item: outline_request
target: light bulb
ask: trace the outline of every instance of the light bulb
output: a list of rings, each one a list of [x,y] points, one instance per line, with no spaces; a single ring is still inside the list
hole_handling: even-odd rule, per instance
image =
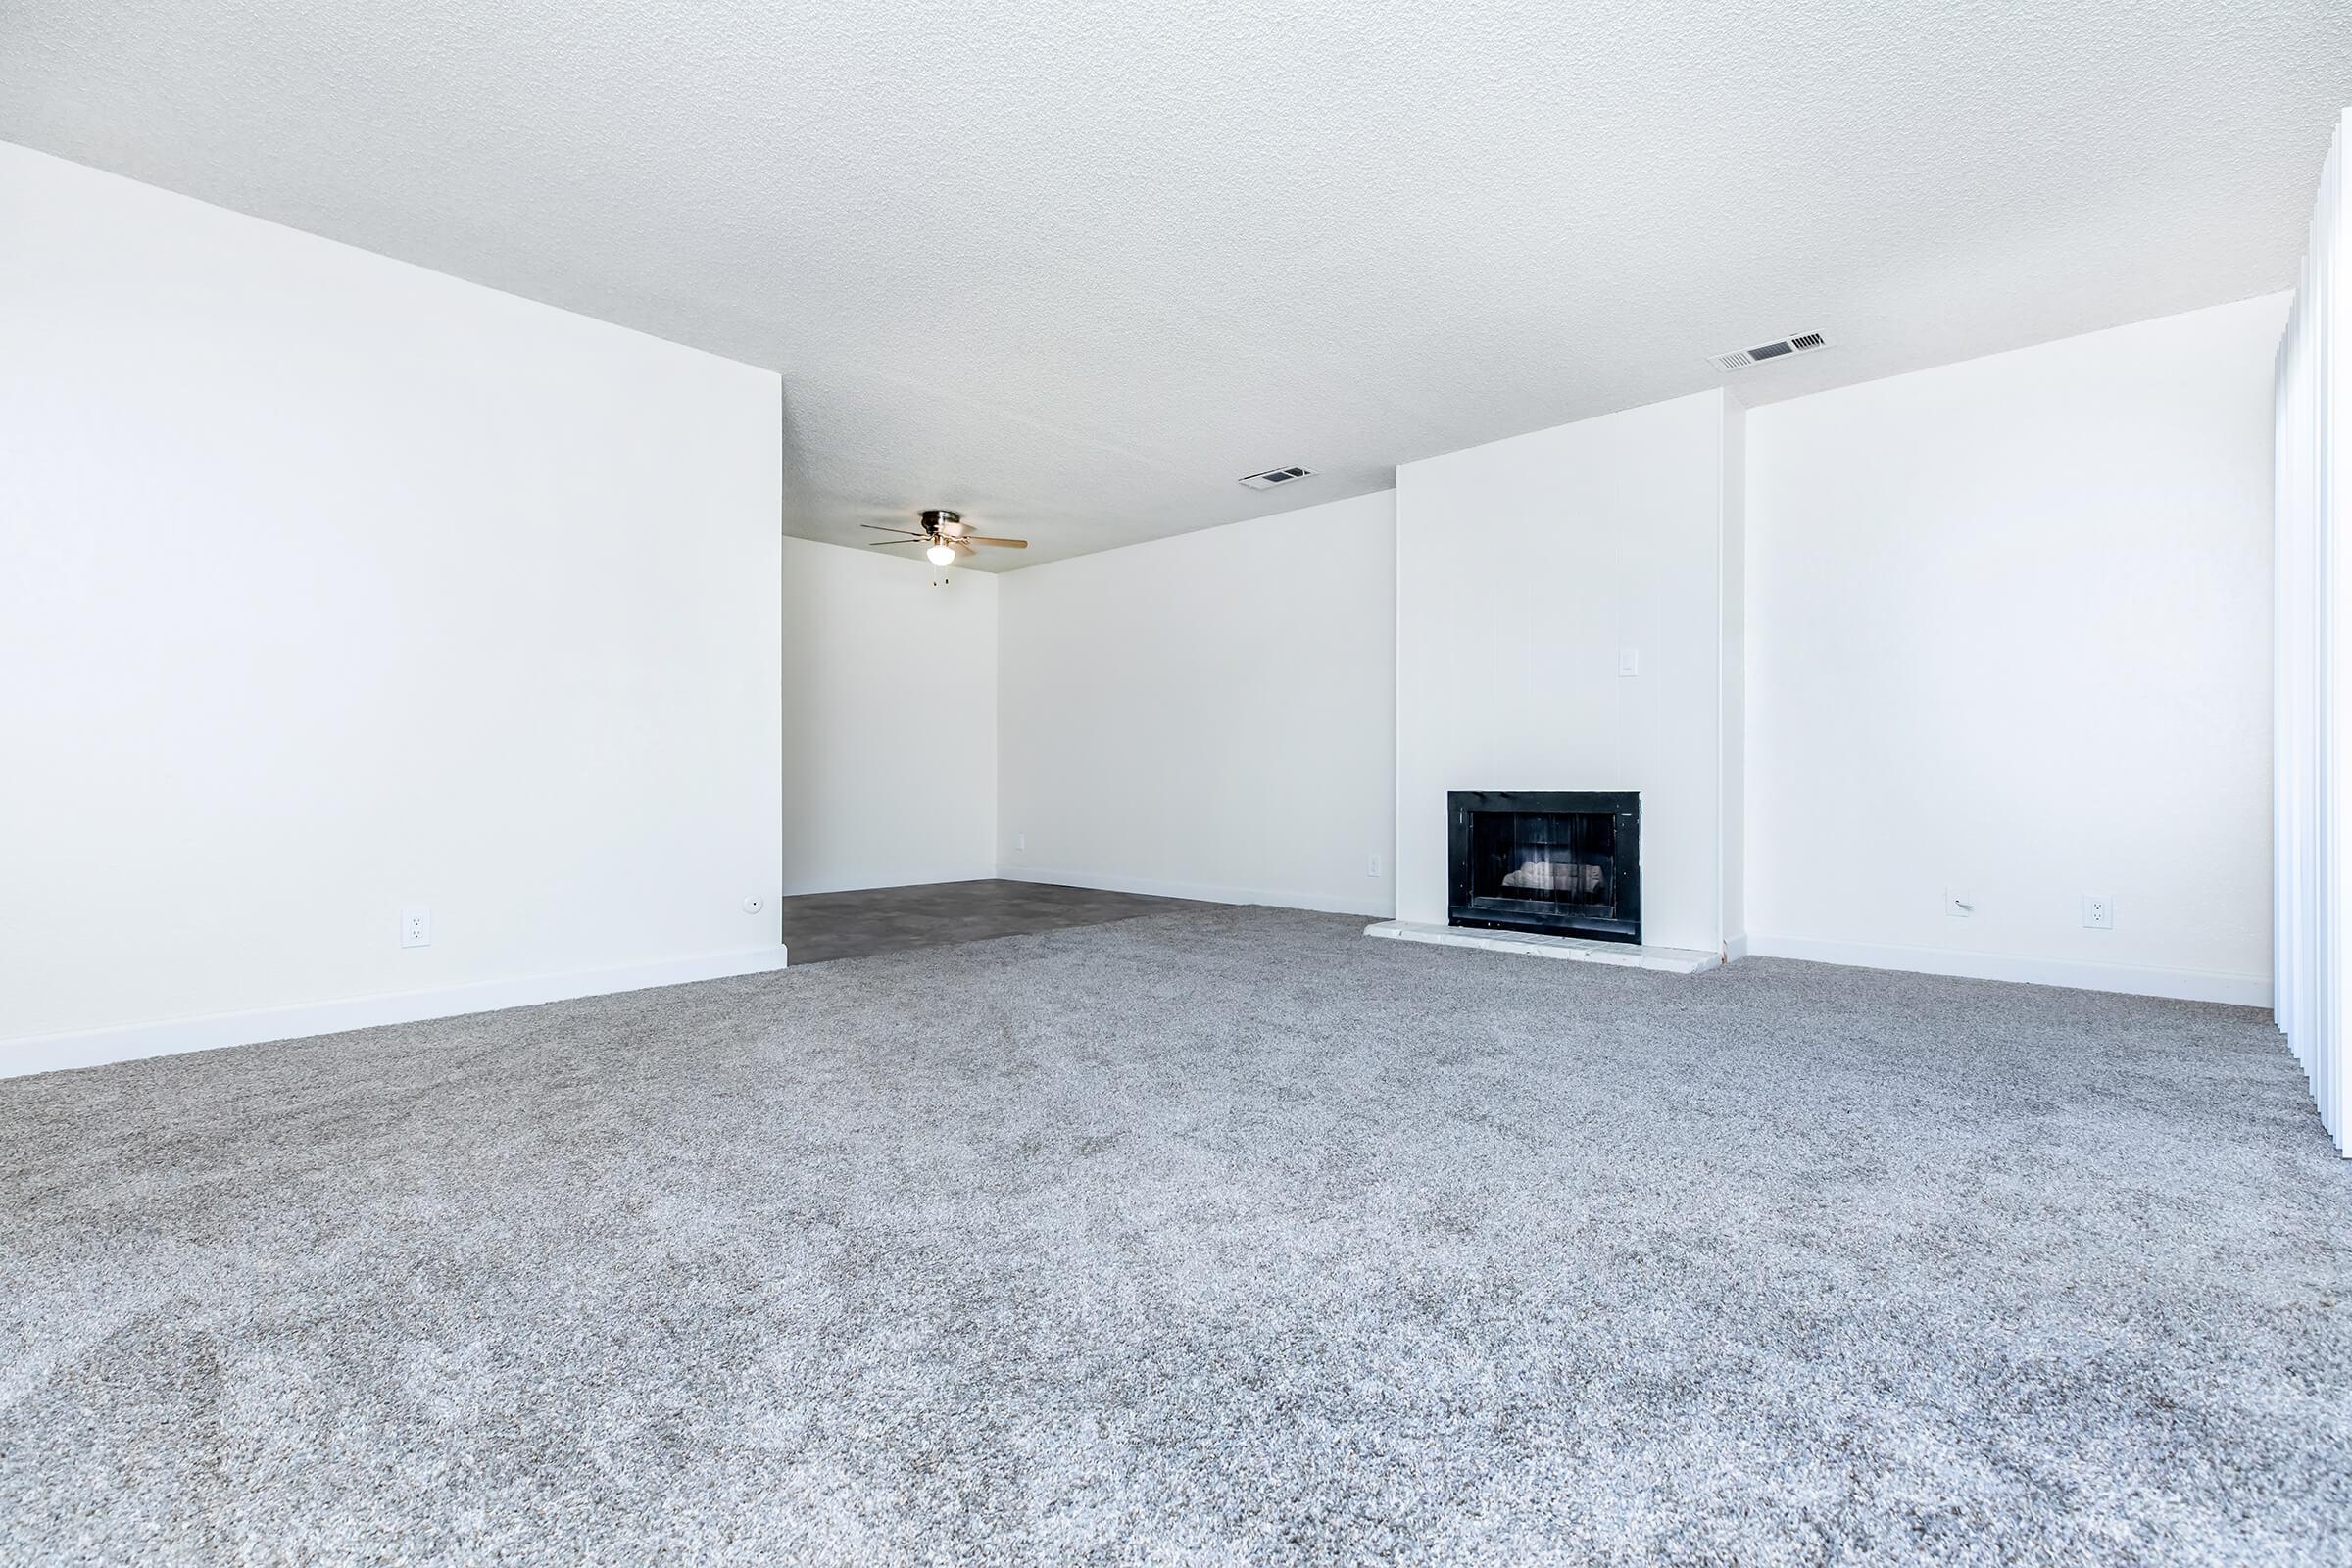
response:
[[[925,553],[929,561],[936,565],[943,567],[953,564],[956,559],[956,552],[949,545],[942,543],[930,547]]]

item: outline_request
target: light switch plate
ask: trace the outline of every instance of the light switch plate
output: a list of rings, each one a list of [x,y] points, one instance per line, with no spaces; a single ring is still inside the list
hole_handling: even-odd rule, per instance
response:
[[[1617,674],[1622,677],[1635,677],[1641,674],[1641,656],[1639,648],[1628,647],[1619,649],[1617,659]]]

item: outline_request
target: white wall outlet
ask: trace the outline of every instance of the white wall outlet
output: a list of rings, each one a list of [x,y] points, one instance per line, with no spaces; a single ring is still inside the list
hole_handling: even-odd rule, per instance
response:
[[[1977,909],[1977,902],[1973,894],[1965,890],[1948,888],[1944,891],[1944,911],[1948,918],[1972,918]]]
[[[423,948],[431,945],[431,918],[428,906],[414,906],[403,908],[401,919],[401,947],[406,948]]]
[[[1382,874],[1382,857],[1376,853],[1369,855],[1367,862],[1367,876],[1378,879]]]
[[[1641,674],[1641,654],[1638,648],[1627,647],[1619,649],[1617,657],[1617,674],[1621,677],[1635,677]]]
[[[1016,852],[1025,852],[1026,846],[1026,840],[1025,833],[1015,833],[1014,838],[1014,848]]]
[[[761,897],[755,895],[746,898],[741,901],[741,906],[745,913],[757,915],[764,906],[764,901]]]
[[[2082,923],[2084,927],[2096,929],[2114,929],[2114,906],[2112,899],[2106,896],[2093,895],[2082,898]]]

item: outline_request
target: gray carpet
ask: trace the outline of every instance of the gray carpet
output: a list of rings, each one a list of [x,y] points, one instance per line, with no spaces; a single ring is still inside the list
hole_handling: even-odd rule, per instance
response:
[[[778,905],[782,937],[794,965],[1111,921],[1140,915],[1204,907],[1199,903],[1111,891],[996,879],[864,889],[784,897]]]
[[[352,1036],[0,1082],[0,1557],[9,1562],[1446,1563],[2343,1563],[2352,1557],[2352,1171],[2333,1155],[2267,1019],[2247,1010],[1767,961],[1690,980],[1360,938],[1360,920],[1214,908]]]

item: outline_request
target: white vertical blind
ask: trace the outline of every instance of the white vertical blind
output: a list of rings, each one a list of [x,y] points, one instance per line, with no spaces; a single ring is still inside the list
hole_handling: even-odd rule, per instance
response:
[[[2345,1041],[2347,976],[2352,976],[2352,474],[2345,466],[2352,457],[2352,357],[2345,340],[2352,327],[2352,245],[2345,234],[2344,164],[2349,112],[2339,123],[2324,170],[2303,272],[2278,358],[2276,383],[2275,849],[2275,1004],[2278,1021],[2309,1078],[2324,1123],[2339,1150],[2352,1156],[2352,1057]]]

